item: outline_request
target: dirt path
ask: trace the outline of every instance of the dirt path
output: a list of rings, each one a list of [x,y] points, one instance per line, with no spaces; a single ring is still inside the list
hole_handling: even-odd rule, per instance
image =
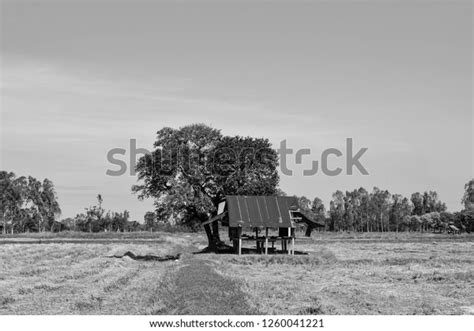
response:
[[[165,277],[160,295],[160,298],[163,303],[163,309],[157,312],[161,314],[198,315],[225,315],[254,314],[258,313],[250,308],[247,298],[240,288],[240,284],[233,280],[218,274],[214,269],[211,262],[198,259],[193,259],[188,261],[178,269],[171,272]]]

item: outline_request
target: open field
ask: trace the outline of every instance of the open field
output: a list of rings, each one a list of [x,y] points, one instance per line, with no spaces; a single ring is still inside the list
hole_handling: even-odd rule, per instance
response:
[[[193,254],[206,246],[204,234],[172,233],[156,233],[104,234],[36,234],[0,237],[0,314],[474,314],[474,235],[453,236],[437,234],[403,233],[337,234],[329,233],[315,233],[313,238],[297,241],[296,249],[309,255],[261,255]],[[128,257],[116,258],[128,251],[141,255],[164,255],[182,253],[180,260],[163,262],[134,260]]]

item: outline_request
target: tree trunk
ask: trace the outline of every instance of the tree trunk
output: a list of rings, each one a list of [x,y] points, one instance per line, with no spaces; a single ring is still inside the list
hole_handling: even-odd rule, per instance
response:
[[[212,223],[212,229],[214,240],[216,240],[216,242],[220,242],[219,226],[218,221],[216,221]]]
[[[214,238],[211,227],[209,224],[205,224],[204,227],[208,240],[208,249],[211,251],[215,251],[217,250],[217,246],[215,240],[214,242]]]

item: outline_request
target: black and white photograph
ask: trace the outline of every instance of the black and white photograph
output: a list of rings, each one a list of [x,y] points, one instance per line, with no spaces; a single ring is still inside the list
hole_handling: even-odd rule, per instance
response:
[[[378,330],[413,323],[412,328],[467,330],[474,322],[474,235],[473,2],[460,0],[154,0],[0,0],[0,330],[59,329],[112,329],[96,321],[115,323],[117,330],[160,328],[334,329],[350,315],[353,330]]]

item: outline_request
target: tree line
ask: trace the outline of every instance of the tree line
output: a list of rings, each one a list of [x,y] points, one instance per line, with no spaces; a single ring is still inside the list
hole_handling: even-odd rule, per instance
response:
[[[85,208],[85,212],[77,214],[74,218],[67,218],[61,221],[65,230],[87,232],[128,232],[144,230],[143,225],[136,221],[130,221],[130,214],[126,209],[122,212],[107,211],[102,207],[103,199],[101,194],[97,194],[97,201],[96,205]]]
[[[3,234],[7,233],[22,232],[35,232],[54,231],[55,227],[61,226],[56,220],[61,212],[53,182],[47,178],[41,181],[31,176],[26,177],[24,176],[17,177],[13,172],[0,171],[0,227]]]
[[[9,233],[42,232],[55,232],[68,230],[72,231],[95,232],[111,231],[122,232],[146,230],[144,226],[137,221],[129,221],[130,215],[128,211],[119,212],[105,211],[102,205],[103,200],[101,195],[97,195],[97,204],[86,208],[84,213],[79,213],[73,218],[58,220],[61,213],[57,195],[52,181],[47,178],[41,181],[31,176],[17,176],[12,172],[0,171],[0,233],[4,234]]]
[[[321,223],[325,224],[325,231],[387,232],[412,231],[422,232],[427,231],[439,232],[452,231],[464,231],[469,232],[474,231],[474,179],[466,183],[462,203],[465,208],[458,212],[448,212],[445,202],[440,201],[436,191],[415,192],[409,198],[398,194],[391,194],[388,190],[384,190],[374,187],[371,193],[364,188],[343,192],[338,190],[333,195],[327,211],[321,199],[317,197],[312,201],[304,196],[298,198],[300,207]]]

